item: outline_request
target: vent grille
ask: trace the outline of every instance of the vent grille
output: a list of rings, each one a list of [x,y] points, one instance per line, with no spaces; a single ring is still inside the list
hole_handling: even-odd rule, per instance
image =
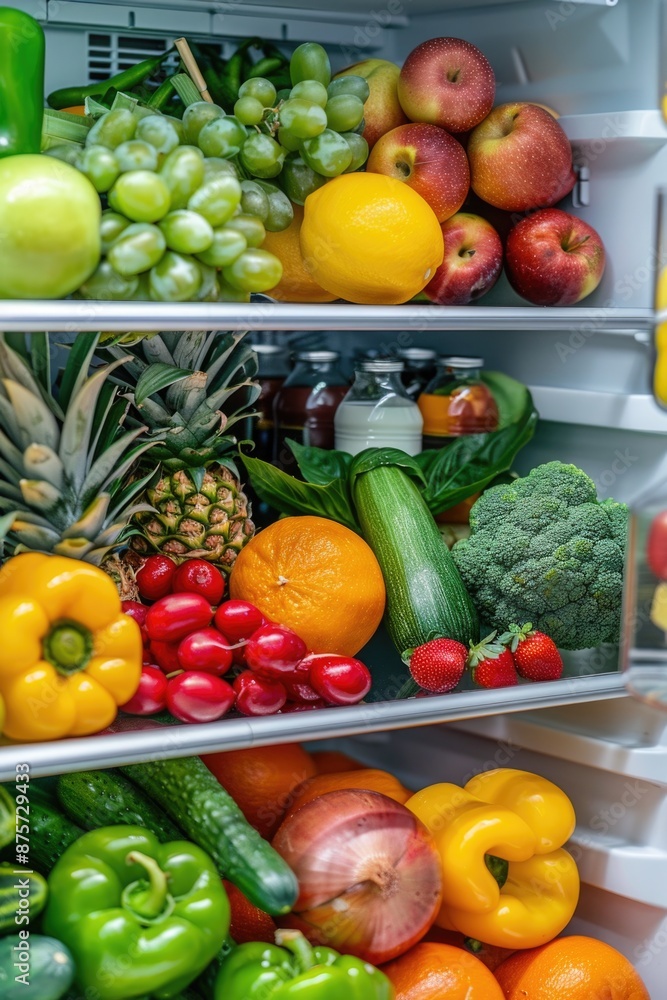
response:
[[[172,45],[172,39],[141,36],[139,35],[132,36],[113,33],[89,33],[87,54],[88,82],[92,83],[105,80],[112,76],[129,68],[151,56],[158,55],[166,51]],[[178,56],[175,52],[165,65],[170,65],[172,58],[174,66],[178,63]]]

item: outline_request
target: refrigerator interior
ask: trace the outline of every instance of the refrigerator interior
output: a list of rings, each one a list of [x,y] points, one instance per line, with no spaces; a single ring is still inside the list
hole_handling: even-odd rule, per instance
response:
[[[87,80],[96,67],[106,76],[124,66],[123,58],[140,58],[184,33],[194,39],[219,40],[223,52],[230,52],[235,39],[255,33],[291,48],[308,38],[328,44],[336,68],[370,57],[401,61],[418,42],[440,34],[462,37],[480,47],[492,63],[498,80],[497,101],[532,100],[555,108],[572,143],[580,181],[565,205],[600,231],[608,251],[607,272],[597,291],[569,316],[540,318],[502,281],[461,323],[462,327],[432,310],[405,307],[401,318],[385,326],[379,312],[355,331],[353,309],[345,330],[330,322],[336,306],[315,309],[275,333],[268,311],[266,328],[252,334],[258,341],[336,347],[350,370],[353,353],[361,348],[434,347],[439,353],[480,354],[489,368],[505,371],[530,385],[541,419],[537,434],[515,463],[519,473],[552,458],[581,465],[595,480],[600,495],[631,502],[667,472],[667,414],[652,400],[652,309],[657,266],[656,195],[667,174],[667,129],[660,114],[661,83],[660,50],[663,9],[662,0],[516,0],[387,0],[290,1],[285,7],[272,3],[209,3],[204,0],[118,0],[114,3],[14,0],[14,4],[43,19],[47,32],[47,89]],[[506,766],[535,770],[556,781],[573,798],[580,821],[573,842],[585,883],[573,932],[590,933],[614,944],[637,965],[654,999],[664,997],[667,976],[667,798],[665,786],[667,743],[665,718],[619,694],[613,700],[391,732],[368,732],[335,744],[370,764],[394,771],[414,788],[435,781],[461,781],[483,767]],[[317,737],[301,716],[301,728],[281,737],[278,725],[255,731],[247,721],[237,727],[236,743]],[[588,675],[617,669],[616,649],[581,656],[571,672]],[[371,705],[347,732],[392,728]],[[184,728],[169,737],[176,752],[198,752]],[[93,767],[115,762],[113,742],[98,745]],[[512,307],[502,326],[484,318],[485,308]],[[220,727],[207,735],[210,749],[223,737]],[[76,768],[80,747],[68,752],[68,769]],[[434,723],[438,707],[428,716],[424,701],[422,723]],[[319,735],[329,732],[323,712]],[[478,713],[484,714],[483,692],[479,692]]]

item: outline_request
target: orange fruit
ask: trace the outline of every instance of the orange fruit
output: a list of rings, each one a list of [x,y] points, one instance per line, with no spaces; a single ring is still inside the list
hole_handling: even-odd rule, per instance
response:
[[[313,516],[286,517],[263,529],[241,550],[236,560],[230,582],[230,597],[251,602],[269,619],[294,630],[305,642],[309,651],[353,656],[368,642],[380,624],[385,604],[385,588],[381,570],[372,550],[362,538],[346,527],[328,519]]]
[[[328,774],[361,769],[365,768],[364,764],[339,751],[316,751],[311,754],[316,766],[318,774]]]
[[[80,116],[86,116],[85,105],[75,105],[77,106],[72,106],[62,109],[63,112]]]
[[[384,966],[382,970],[390,979],[395,989],[395,1000],[503,1000],[503,995],[493,975],[482,962],[465,950],[447,944],[429,943],[419,943],[399,958]],[[556,994],[550,999],[556,1000]]]
[[[507,1000],[602,1000],[650,1000],[649,994],[640,977],[628,959],[612,947],[593,938],[582,936],[571,936],[557,939],[539,948],[516,952],[496,969],[495,975]]]
[[[479,942],[475,943],[475,951],[467,945],[465,936],[459,932],[446,930],[434,924],[422,940],[426,942],[433,942],[451,945],[467,951],[480,961],[492,972],[506,959],[514,953],[514,949],[508,949]]]
[[[357,770],[336,773],[320,774],[307,780],[294,791],[291,805],[286,813],[285,819],[302,806],[320,796],[332,791],[356,789],[378,792],[403,805],[412,794],[392,775],[386,771],[362,768]]]
[[[265,838],[270,839],[278,828],[286,810],[291,804],[293,790],[304,781],[316,774],[316,767],[310,755],[298,744],[283,744],[278,746],[259,747],[204,755],[201,759],[236,802],[246,818]]]
[[[403,182],[382,174],[354,172],[337,177],[307,196],[301,233],[301,250],[314,280],[334,295],[354,303],[367,304],[393,304],[407,302],[423,289],[442,262],[444,254],[443,236],[436,215],[424,199]]]
[[[304,212],[303,207],[293,204],[294,218],[288,229],[278,232],[267,232],[262,247],[277,256],[283,266],[283,274],[279,284],[266,293],[281,301],[322,303],[334,301],[336,296],[326,291],[314,281],[305,265],[300,246],[300,235]]]
[[[223,884],[227,893],[231,910],[231,921],[229,933],[235,943],[239,944],[258,941],[274,944],[276,925],[272,917],[252,904],[238,888],[230,882],[223,880]]]

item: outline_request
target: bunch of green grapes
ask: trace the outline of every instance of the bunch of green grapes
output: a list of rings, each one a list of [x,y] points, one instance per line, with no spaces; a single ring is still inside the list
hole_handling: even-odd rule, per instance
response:
[[[318,43],[304,43],[294,51],[290,64],[291,89],[277,92],[270,80],[253,77],[242,84],[234,110],[234,118],[247,128],[247,136],[241,146],[239,159],[244,171],[258,179],[276,178],[292,202],[303,204],[307,196],[331,178],[357,170],[365,164],[368,156],[368,144],[361,134],[364,127],[364,105],[370,93],[366,79],[351,75],[331,81],[331,68],[327,52]]]
[[[277,257],[261,248],[267,229],[277,231],[286,228],[294,218],[291,203],[283,191],[264,181],[240,180],[234,161],[247,137],[245,127],[214,104],[199,102],[187,108],[182,121],[164,115],[117,109],[104,114],[89,131],[84,149],[78,153],[72,163],[85,174],[109,206],[102,213],[101,232],[103,258],[96,272],[84,284],[78,294],[87,299],[150,299],[158,301],[246,301],[252,292],[268,291],[280,281],[283,267]],[[56,147],[48,152],[72,160],[71,149]]]

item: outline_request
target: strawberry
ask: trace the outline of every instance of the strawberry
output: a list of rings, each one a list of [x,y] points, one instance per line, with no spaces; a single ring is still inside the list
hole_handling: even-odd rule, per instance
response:
[[[445,693],[456,687],[464,674],[468,652],[463,643],[447,638],[437,638],[409,651],[405,658],[413,678],[421,688],[432,693]]]
[[[497,688],[517,685],[518,681],[513,654],[495,638],[498,634],[494,631],[479,643],[475,645],[471,641],[468,663],[471,668],[474,682],[483,688]]]
[[[533,628],[531,623],[527,623],[522,626],[511,624],[508,631],[501,636],[499,640],[510,648],[513,654],[517,669],[522,678],[534,681],[558,680],[563,674],[563,662],[557,646],[549,636]]]

